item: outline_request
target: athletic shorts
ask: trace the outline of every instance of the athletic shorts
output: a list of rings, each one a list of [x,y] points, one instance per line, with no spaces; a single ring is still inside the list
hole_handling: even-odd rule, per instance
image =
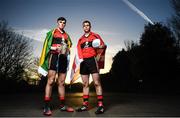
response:
[[[83,60],[80,65],[80,74],[85,75],[93,74],[94,73],[98,73],[99,71],[97,62],[95,58],[96,57],[90,57],[92,58],[87,58],[83,59]]]
[[[63,54],[60,54],[58,58],[58,54],[50,54],[49,63],[49,70],[53,70],[58,72],[59,73],[66,73],[67,72],[67,68],[68,64],[67,56]]]

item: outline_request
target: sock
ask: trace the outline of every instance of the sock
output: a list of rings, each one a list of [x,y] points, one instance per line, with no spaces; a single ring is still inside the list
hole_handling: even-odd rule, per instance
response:
[[[45,95],[44,99],[45,107],[49,107],[50,105],[51,98],[50,97],[46,97]]]
[[[103,106],[103,96],[102,95],[98,95],[97,97],[98,101],[98,106]]]
[[[65,104],[65,97],[63,96],[64,97],[59,97],[60,102],[60,106],[63,107]]]
[[[89,95],[83,95],[83,105],[88,106],[89,102],[88,103]]]

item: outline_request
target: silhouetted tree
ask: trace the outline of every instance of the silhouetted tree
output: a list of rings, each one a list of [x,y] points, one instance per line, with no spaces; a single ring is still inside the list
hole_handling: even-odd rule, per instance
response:
[[[129,51],[133,48],[137,47],[138,45],[138,43],[136,43],[133,41],[124,41],[124,45],[125,45],[127,51]]]
[[[178,46],[180,46],[180,1],[178,0],[171,0],[172,6],[173,10],[174,8],[175,13],[176,14],[172,15],[171,19],[169,21],[170,26],[171,26],[176,38],[178,42]]]
[[[1,48],[0,55],[0,82],[2,86],[7,86],[6,83],[2,82],[3,81],[7,81],[8,86],[10,86],[11,82],[15,82],[23,79],[23,73],[25,68],[28,68],[31,63],[32,53],[32,49],[30,43],[30,39],[21,35],[17,34],[10,28],[6,22],[0,22],[0,50]]]
[[[143,90],[158,91],[177,90],[178,88],[177,83],[179,83],[179,77],[177,59],[177,51],[175,38],[173,34],[169,28],[164,25],[160,23],[155,23],[155,25],[150,25],[152,24],[145,25],[139,44],[135,43],[132,40],[130,43],[130,41],[125,44],[128,50],[124,50],[120,51],[114,56],[111,70],[110,71],[110,80],[106,83],[107,82],[103,82],[104,86],[109,86],[109,88],[112,88],[121,91],[128,91]]]
[[[169,25],[174,33],[176,38],[176,45],[178,52],[177,60],[178,60],[179,69],[178,73],[180,73],[180,1],[178,0],[171,0],[171,3],[172,7],[174,10],[175,11],[171,18],[169,20]]]
[[[133,82],[131,77],[130,70],[130,63],[131,65],[129,58],[129,52],[128,52],[123,49],[117,53],[113,58],[113,61],[112,66],[110,72],[111,73],[107,73],[106,76],[108,76],[109,79],[107,79],[103,82],[102,83],[104,84],[104,88],[108,87],[107,88],[107,90],[109,89],[113,89],[115,91],[130,91],[128,90],[132,89],[132,82]]]
[[[159,90],[160,89],[172,89],[170,88],[174,87],[174,82],[177,82],[178,73],[177,72],[177,49],[175,45],[176,43],[173,34],[170,29],[163,25],[159,23],[157,23],[154,25],[149,24],[145,26],[145,30],[141,37],[140,41],[140,45],[142,48],[143,52],[140,60],[142,61],[143,73],[143,78],[146,85],[147,86],[151,89]]]

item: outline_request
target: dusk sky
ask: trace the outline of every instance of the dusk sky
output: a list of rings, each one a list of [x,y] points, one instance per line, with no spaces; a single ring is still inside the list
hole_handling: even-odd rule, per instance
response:
[[[107,45],[106,63],[105,67],[104,72],[108,72],[111,66],[112,61],[112,57],[120,50],[125,47],[124,45],[124,41],[133,40],[138,42],[141,35],[144,30],[144,25],[149,23],[124,3],[123,0],[1,0],[0,7],[0,20],[8,21],[9,24],[15,31],[35,40],[34,47],[34,54],[39,57],[42,48],[43,42],[47,32],[51,29],[56,28],[56,19],[61,16],[64,16],[67,20],[67,24],[65,29],[71,37],[73,44],[73,50],[77,44],[77,40],[83,34],[82,25],[83,20],[90,20],[92,24],[92,31],[98,33],[102,38]],[[173,10],[170,3],[170,0],[128,0],[148,17],[152,22],[161,22],[166,23],[168,18],[170,18],[173,13]],[[74,57],[74,53],[72,53],[72,58]]]

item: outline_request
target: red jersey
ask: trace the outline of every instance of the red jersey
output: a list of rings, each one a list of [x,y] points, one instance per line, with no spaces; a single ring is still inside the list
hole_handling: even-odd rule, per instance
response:
[[[68,41],[70,37],[68,35],[65,31],[61,32],[57,29],[56,28],[53,35],[52,46],[53,47],[61,46],[63,42],[64,43],[67,43],[65,44],[70,45],[69,47],[71,47],[72,44],[68,44]],[[50,51],[53,53],[59,53],[55,50]]]
[[[100,44],[101,46],[105,45],[102,39],[98,34],[91,32],[90,33],[87,37],[84,35],[79,39],[77,47],[78,49],[78,55],[80,59],[93,57],[97,55],[96,49],[92,47],[92,41],[95,39],[100,39]]]
[[[55,29],[53,36],[55,38],[60,38],[65,37],[63,38],[67,40],[68,38],[68,36],[66,32],[65,31],[62,33],[57,29]]]

